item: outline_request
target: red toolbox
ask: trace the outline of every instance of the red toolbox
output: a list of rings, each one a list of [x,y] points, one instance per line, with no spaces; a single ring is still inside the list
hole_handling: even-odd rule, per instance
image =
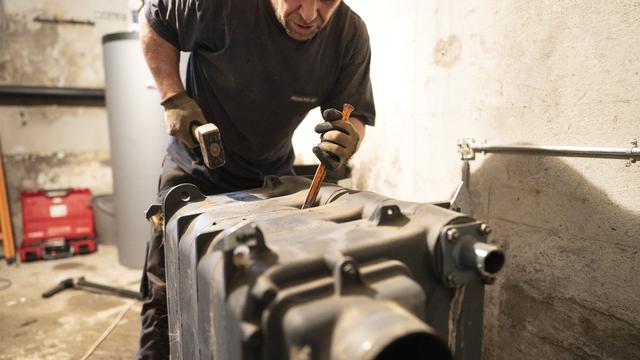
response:
[[[80,188],[76,189],[52,190],[22,191],[21,196],[23,231],[23,240],[19,252],[22,261],[57,258],[90,253],[96,250],[94,231],[93,214],[91,204],[91,193],[89,189]]]

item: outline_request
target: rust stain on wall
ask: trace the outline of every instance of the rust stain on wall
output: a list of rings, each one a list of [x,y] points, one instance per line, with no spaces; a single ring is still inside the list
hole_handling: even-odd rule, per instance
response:
[[[0,33],[0,41],[3,45],[3,50],[0,54],[0,67],[4,71],[0,71],[0,83],[7,84],[34,85],[45,83],[55,83],[57,77],[55,67],[51,64],[62,61],[58,58],[56,45],[59,39],[58,28],[49,26],[29,26],[30,20],[23,16],[9,15],[5,14],[6,30]]]
[[[0,30],[6,30],[6,26],[4,4],[4,0],[0,0]]]
[[[448,39],[442,39],[438,40],[433,50],[433,57],[435,64],[441,67],[446,68],[452,67],[459,59],[461,55],[462,49],[462,45],[458,37],[454,35],[449,35]]]
[[[0,49],[7,49],[6,41],[7,40],[5,35],[8,29],[7,21],[4,8],[4,0],[0,0]],[[3,59],[3,55],[2,57],[0,53],[0,76],[6,72],[6,65]]]
[[[0,84],[13,85],[67,87],[104,87],[102,63],[102,53],[101,38],[104,34],[126,30],[127,24],[126,16],[115,18],[104,18],[104,14],[115,13],[119,14],[121,10],[126,10],[126,2],[119,0],[120,4],[104,1],[79,4],[57,0],[44,2],[41,4],[33,3],[13,9],[0,1]],[[46,23],[34,21],[37,16],[47,18],[76,18],[94,21],[91,26],[60,23]]]

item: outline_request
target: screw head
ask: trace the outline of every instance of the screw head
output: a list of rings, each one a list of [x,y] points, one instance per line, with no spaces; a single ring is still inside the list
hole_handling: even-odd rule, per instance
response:
[[[233,249],[233,264],[240,268],[245,268],[249,266],[250,262],[250,248],[246,245],[240,245]]]
[[[343,272],[348,274],[351,275],[355,274],[355,268],[353,264],[349,262],[342,264],[342,270]]]
[[[447,285],[450,287],[456,287],[457,285],[457,281],[455,273],[451,272],[450,271],[447,275]]]
[[[480,232],[485,235],[490,235],[492,233],[492,229],[489,226],[489,225],[483,223],[483,224],[480,225]]]
[[[448,229],[446,233],[447,239],[452,242],[457,240],[459,236],[459,231],[456,229]]]

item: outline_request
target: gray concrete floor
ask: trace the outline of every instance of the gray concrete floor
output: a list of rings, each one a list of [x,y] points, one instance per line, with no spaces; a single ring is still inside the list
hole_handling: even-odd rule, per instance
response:
[[[141,302],[115,296],[70,289],[44,300],[40,295],[66,278],[84,276],[88,281],[135,290],[139,287],[140,270],[125,268],[118,263],[116,246],[99,245],[97,253],[63,259],[7,265],[3,260],[0,264],[0,359],[81,359],[106,330],[117,318],[119,314],[126,310],[122,318],[110,334],[97,348],[89,359],[131,359],[136,352],[140,323],[139,315]],[[7,289],[7,279],[11,282]]]

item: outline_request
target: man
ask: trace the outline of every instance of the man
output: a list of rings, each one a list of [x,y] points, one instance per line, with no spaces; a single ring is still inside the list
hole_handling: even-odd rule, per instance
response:
[[[206,195],[259,187],[265,175],[293,175],[294,154],[291,143],[293,131],[312,108],[320,106],[326,122],[317,126],[316,131],[321,134],[321,142],[313,151],[330,170],[340,167],[354,154],[364,134],[365,125],[374,125],[375,112],[369,75],[370,49],[366,28],[362,20],[341,0],[152,0],[145,5],[141,28],[141,39],[144,54],[161,96],[168,133],[173,136],[168,146],[159,183],[159,198],[174,185],[187,182],[196,184]],[[164,258],[161,233],[155,233],[150,244],[141,287],[145,301],[142,311],[142,330],[138,358],[168,358],[169,346],[167,327]],[[226,159],[225,166],[212,171],[205,167],[190,130],[191,125],[210,121],[220,128]],[[191,52],[187,71],[186,92],[181,82],[178,69],[179,50]],[[349,121],[340,121],[340,110],[347,101],[356,108]]]

